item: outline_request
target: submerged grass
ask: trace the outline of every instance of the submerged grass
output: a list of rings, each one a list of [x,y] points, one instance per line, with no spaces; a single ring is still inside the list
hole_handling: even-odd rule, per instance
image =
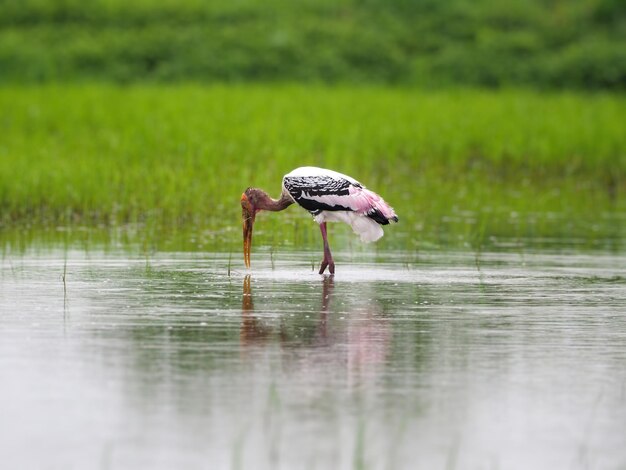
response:
[[[425,92],[410,89],[279,86],[198,86],[194,85],[119,87],[107,85],[51,86],[0,88],[0,216],[5,233],[24,225],[77,227],[88,226],[118,227],[138,223],[157,238],[164,229],[188,233],[191,226],[199,239],[230,238],[239,233],[239,195],[249,185],[259,186],[278,196],[282,175],[300,165],[319,165],[350,174],[385,196],[401,217],[396,244],[414,246],[416,237],[433,241],[454,238],[473,244],[497,236],[592,236],[599,231],[618,238],[623,234],[620,214],[625,212],[626,166],[626,99],[621,95],[466,90]],[[293,210],[288,217],[265,216],[256,236],[268,244],[317,242],[318,232],[302,228],[308,217]]]

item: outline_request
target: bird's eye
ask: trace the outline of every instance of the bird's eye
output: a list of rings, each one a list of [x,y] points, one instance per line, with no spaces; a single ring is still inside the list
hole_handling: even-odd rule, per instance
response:
[[[253,212],[252,205],[248,199],[242,199],[241,201],[241,205],[243,209],[250,213]]]

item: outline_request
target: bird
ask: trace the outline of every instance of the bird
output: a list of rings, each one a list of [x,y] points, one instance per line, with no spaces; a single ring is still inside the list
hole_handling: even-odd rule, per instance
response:
[[[250,257],[253,226],[256,215],[260,210],[281,211],[295,203],[312,214],[315,221],[319,224],[324,246],[324,257],[320,265],[319,274],[323,274],[327,267],[332,276],[335,272],[335,265],[329,246],[327,232],[327,221],[337,221],[347,223],[363,242],[374,242],[383,236],[382,225],[387,225],[391,222],[398,222],[398,217],[392,207],[385,202],[383,198],[350,176],[332,170],[310,166],[304,166],[295,169],[283,177],[280,199],[274,199],[261,189],[250,187],[245,190],[241,197],[243,228],[243,238],[244,260],[246,267],[250,269]]]

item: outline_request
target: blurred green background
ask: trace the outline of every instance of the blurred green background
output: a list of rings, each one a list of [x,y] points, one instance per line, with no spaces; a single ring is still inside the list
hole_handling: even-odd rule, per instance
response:
[[[0,81],[9,82],[108,80],[121,83],[150,81],[167,82],[182,80],[211,81],[289,81],[435,85],[450,84],[492,86],[529,85],[547,88],[624,89],[626,82],[626,49],[624,45],[626,5],[622,0],[394,0],[264,0],[207,1],[199,0],[4,0],[0,2]]]
[[[626,207],[623,196],[626,185],[626,2],[616,0],[334,1],[324,0],[156,1],[0,0],[0,234],[7,244],[30,244],[32,240],[117,239],[159,248],[237,250],[240,243],[239,196],[248,185],[260,186],[278,197],[282,175],[300,165],[322,165],[354,176],[390,201],[402,220],[378,246],[413,250],[433,246],[472,247],[547,244],[566,239],[578,246],[623,249]],[[255,240],[264,246],[318,246],[318,234],[305,213],[291,209],[285,216],[265,216]],[[353,246],[348,227],[334,232],[340,246]]]

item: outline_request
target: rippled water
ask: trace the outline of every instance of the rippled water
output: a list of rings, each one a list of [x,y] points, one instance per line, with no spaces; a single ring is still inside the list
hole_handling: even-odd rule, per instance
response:
[[[497,253],[476,255],[467,253],[337,255],[337,276],[319,277],[310,266],[319,254],[257,255],[249,275],[226,255],[169,253],[145,259],[94,252],[48,252],[3,257],[0,273],[0,460],[6,468],[120,468],[417,469],[483,468],[487,469],[626,468],[626,256],[603,254]]]

